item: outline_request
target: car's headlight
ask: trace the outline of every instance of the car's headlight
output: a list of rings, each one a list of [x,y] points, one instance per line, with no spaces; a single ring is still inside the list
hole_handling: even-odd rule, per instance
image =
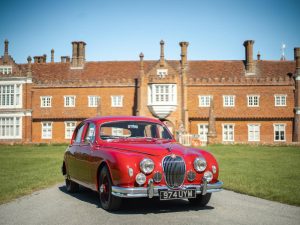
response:
[[[204,174],[204,178],[208,181],[206,182],[210,182],[213,178],[213,176],[212,172],[208,171],[207,170]]]
[[[147,158],[143,159],[140,163],[140,168],[142,172],[146,174],[150,174],[154,169],[154,163],[151,159]]]
[[[206,160],[203,158],[199,157],[195,159],[194,162],[194,167],[197,172],[201,172],[205,170],[207,165]]]

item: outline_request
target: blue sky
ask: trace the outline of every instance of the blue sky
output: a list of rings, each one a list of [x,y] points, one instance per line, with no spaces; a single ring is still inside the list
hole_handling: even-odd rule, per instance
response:
[[[254,53],[260,51],[262,59],[271,60],[279,60],[281,53],[281,44],[286,43],[286,58],[293,61],[293,47],[300,47],[300,31],[299,27],[300,15],[300,0],[254,0],[250,1],[236,0],[174,0],[170,1],[164,0],[100,0],[96,1],[88,0],[81,1],[77,0],[54,0],[50,1],[34,0],[19,1],[13,0],[1,1],[0,45],[1,55],[3,54],[3,43],[6,38],[10,41],[9,49],[10,53],[18,63],[25,63],[28,55],[33,56],[47,54],[49,59],[51,49],[55,48],[55,61],[59,61],[61,55],[71,55],[71,42],[75,40],[82,40],[86,42],[86,59],[90,61],[131,60],[138,60],[139,53],[143,52],[146,59],[159,59],[159,43],[162,38],[165,42],[165,58],[170,59],[180,59],[180,49],[178,42],[187,40],[190,44],[188,51],[188,58],[192,60],[237,60],[244,59],[244,52],[243,41],[249,39],[255,40]]]

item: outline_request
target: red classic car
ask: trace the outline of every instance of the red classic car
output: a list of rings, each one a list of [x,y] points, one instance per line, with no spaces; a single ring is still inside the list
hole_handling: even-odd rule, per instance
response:
[[[209,152],[195,148],[189,148],[178,144],[165,125],[159,120],[142,117],[122,117],[98,117],[85,120],[76,127],[70,145],[65,152],[62,170],[66,183],[67,192],[75,192],[82,185],[99,192],[101,207],[106,210],[115,210],[119,208],[122,198],[150,198],[157,197],[161,200],[180,199],[187,199],[193,204],[204,206],[209,202],[212,192],[220,191],[223,183],[218,180],[219,168],[216,160]]]

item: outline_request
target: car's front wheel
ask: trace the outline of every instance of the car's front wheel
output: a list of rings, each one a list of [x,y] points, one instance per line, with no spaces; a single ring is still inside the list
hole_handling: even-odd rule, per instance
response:
[[[99,179],[99,193],[100,201],[102,208],[109,211],[113,211],[119,209],[121,204],[121,198],[119,198],[115,196],[112,195],[112,182],[108,168],[105,165],[100,172]]]
[[[65,183],[67,191],[67,192],[72,193],[74,193],[78,191],[79,189],[79,184],[78,184],[67,178],[65,179]]]
[[[210,200],[211,196],[211,193],[208,193],[204,195],[197,195],[197,197],[195,198],[191,198],[187,199],[191,202],[190,203],[194,205],[203,207],[207,205]]]

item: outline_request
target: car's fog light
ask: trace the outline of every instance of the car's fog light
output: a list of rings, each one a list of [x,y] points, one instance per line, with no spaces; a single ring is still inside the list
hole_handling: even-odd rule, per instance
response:
[[[193,181],[194,181],[196,177],[196,173],[194,171],[190,171],[187,173],[187,177],[188,181],[192,182]]]
[[[162,174],[159,172],[155,172],[153,178],[154,182],[159,183],[162,179]]]
[[[212,169],[213,174],[215,174],[217,171],[217,169],[215,165],[214,166],[213,164]]]
[[[146,181],[146,176],[142,173],[138,173],[136,176],[136,181],[139,185],[143,185]]]
[[[207,170],[204,174],[204,178],[208,181],[206,182],[210,182],[213,178],[213,176],[212,172],[208,171]]]

